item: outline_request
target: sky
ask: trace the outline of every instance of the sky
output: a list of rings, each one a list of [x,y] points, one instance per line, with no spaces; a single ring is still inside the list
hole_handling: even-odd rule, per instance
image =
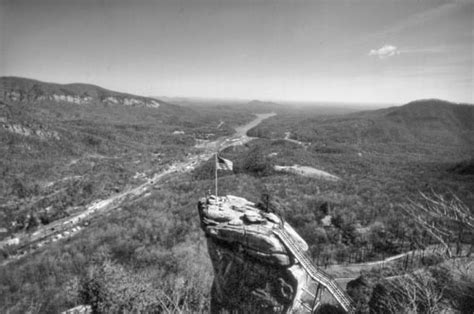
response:
[[[402,104],[416,99],[439,98],[451,101],[474,103],[474,0],[267,0],[96,0],[0,0],[0,76],[18,76],[59,83],[84,82],[119,91],[151,96],[255,99],[279,101],[313,101]]]

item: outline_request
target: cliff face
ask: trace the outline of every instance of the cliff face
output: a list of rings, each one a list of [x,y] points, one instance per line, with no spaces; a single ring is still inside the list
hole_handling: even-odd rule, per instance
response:
[[[54,94],[48,95],[39,95],[31,94],[19,91],[5,91],[2,96],[3,100],[10,101],[26,101],[33,102],[48,101],[63,102],[81,105],[86,104],[93,104],[99,102],[106,104],[113,105],[136,106],[140,106],[157,108],[161,105],[157,100],[140,97],[127,96],[110,96],[94,99],[93,97],[81,95]]]
[[[14,133],[25,136],[30,136],[37,137],[41,139],[52,139],[59,140],[60,138],[59,133],[55,131],[41,129],[41,126],[34,126],[36,127],[24,125],[17,123],[11,123],[4,118],[0,116],[0,127],[9,132]]]
[[[47,83],[28,79],[12,77],[0,77],[0,100],[11,102],[60,102],[80,105],[89,104],[124,105],[125,106],[139,106],[157,108],[160,106],[160,102],[156,99],[111,91],[97,86],[84,84],[61,84]]]
[[[294,230],[288,223],[284,222],[277,215],[258,208],[252,203],[242,198],[230,196],[216,198],[212,196],[199,202],[198,207],[202,228],[206,234],[209,253],[214,269],[215,274],[211,294],[211,312],[218,313],[225,311],[235,312],[270,313],[311,312],[317,307],[318,299],[318,283],[313,280],[301,262],[294,254],[295,249],[303,254],[308,248],[307,244]],[[282,233],[287,240],[282,242]]]
[[[17,134],[27,137],[31,137],[38,138],[42,140],[50,139],[59,140],[60,136],[58,132],[49,128],[47,125],[44,125],[26,117],[22,117],[22,119],[18,119],[18,115],[12,114],[11,110],[11,106],[6,105],[4,102],[0,101],[0,132],[4,131]]]

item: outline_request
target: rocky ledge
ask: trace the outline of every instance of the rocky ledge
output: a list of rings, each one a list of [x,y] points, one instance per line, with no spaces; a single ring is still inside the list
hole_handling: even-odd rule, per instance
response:
[[[210,196],[199,201],[198,208],[202,228],[206,235],[209,254],[212,261],[215,275],[211,292],[211,312],[216,313],[228,312],[271,313],[289,313],[312,312],[319,302],[318,293],[318,284],[312,279],[303,265],[295,256],[294,251],[300,251],[303,255],[309,247],[290,225],[268,209],[239,197],[229,195],[224,197],[218,197]]]
[[[33,93],[28,93],[20,91],[8,91],[0,95],[0,99],[18,102],[27,102],[25,101],[33,102],[50,101],[68,103],[81,105],[88,104],[101,103],[109,105],[138,106],[154,108],[158,108],[160,105],[159,101],[151,98],[127,96],[127,97],[122,95],[118,96],[111,96],[96,98],[90,96],[84,95],[50,94],[52,95],[37,95]]]

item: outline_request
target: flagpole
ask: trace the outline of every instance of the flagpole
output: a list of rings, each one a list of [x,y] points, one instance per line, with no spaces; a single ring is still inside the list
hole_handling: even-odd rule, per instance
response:
[[[218,165],[217,154],[218,152],[216,148],[215,161],[215,192],[216,200],[217,202],[218,190],[218,183],[217,178],[218,180],[217,173],[217,169]]]

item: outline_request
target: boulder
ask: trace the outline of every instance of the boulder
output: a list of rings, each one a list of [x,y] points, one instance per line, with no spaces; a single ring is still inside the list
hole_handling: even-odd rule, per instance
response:
[[[213,265],[215,275],[211,292],[211,313],[229,312],[268,313],[311,312],[315,301],[314,292],[318,289],[305,270],[274,231],[283,230],[302,251],[307,251],[308,247],[306,243],[289,224],[273,213],[268,213],[259,209],[252,203],[242,198],[231,195],[217,198],[213,196],[201,199],[198,205],[198,209],[202,228],[206,235],[209,254]]]

